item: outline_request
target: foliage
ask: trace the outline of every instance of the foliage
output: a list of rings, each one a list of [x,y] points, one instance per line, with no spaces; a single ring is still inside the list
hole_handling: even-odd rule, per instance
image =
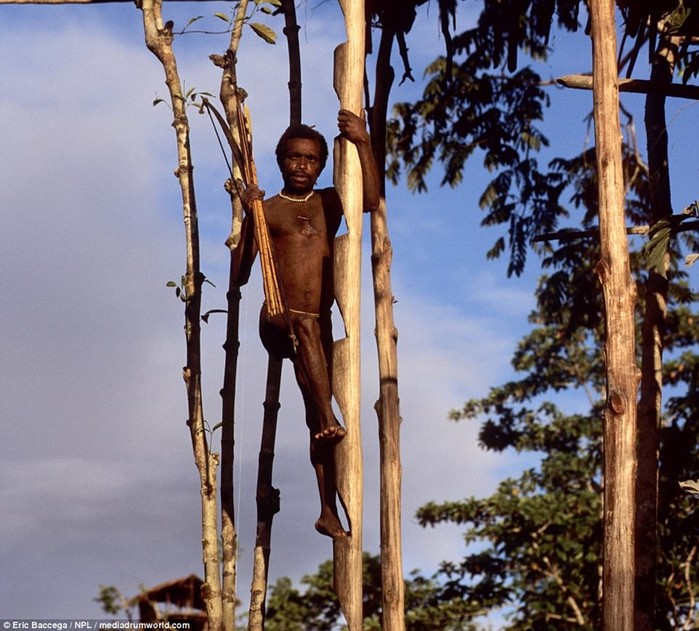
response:
[[[388,179],[396,183],[403,173],[409,188],[415,192],[427,192],[427,176],[438,164],[443,170],[441,185],[457,186],[462,184],[466,162],[476,154],[482,155],[483,167],[496,174],[480,196],[479,207],[485,211],[483,226],[506,226],[509,236],[498,238],[487,255],[494,259],[509,250],[508,274],[522,274],[528,249],[538,235],[557,229],[559,222],[567,214],[559,198],[563,185],[554,175],[555,164],[547,176],[541,174],[537,153],[549,143],[540,127],[549,101],[538,74],[530,67],[517,68],[518,52],[523,51],[533,60],[545,59],[550,53],[549,36],[554,25],[570,31],[578,30],[581,1],[572,0],[519,0],[515,3],[493,0],[484,3],[477,25],[448,39],[448,54],[437,59],[426,68],[426,82],[422,97],[413,103],[400,103],[395,106],[393,118],[388,122],[388,141],[391,158],[387,170]],[[657,33],[672,34],[694,33],[698,27],[699,9],[694,1],[670,0],[637,3],[618,0],[627,39],[634,39],[634,44],[626,59],[629,74],[642,46],[648,41],[653,47]],[[666,249],[666,238],[675,227],[657,225],[653,244],[649,246],[650,264],[655,265]],[[698,53],[683,45],[679,60],[685,82],[699,71]],[[638,157],[630,156],[638,167]]]
[[[655,223],[650,230],[649,235],[649,240],[644,249],[647,259],[649,269],[654,269],[664,277],[665,273],[664,260],[670,246],[671,238],[677,234],[684,226],[682,225],[687,219],[699,217],[699,202],[695,201],[684,209],[683,214],[673,215],[668,219],[664,219]],[[687,254],[685,261],[687,265],[691,265],[699,258],[699,254],[695,253]],[[696,225],[690,227],[696,227]]]
[[[265,628],[269,631],[330,631],[341,628],[341,614],[332,585],[332,560],[320,565],[316,574],[302,577],[301,582],[307,588],[302,592],[294,587],[290,579],[281,577],[272,587],[268,600]],[[476,628],[467,620],[476,613],[471,604],[462,600],[450,581],[436,582],[414,573],[405,583],[406,631],[469,631]],[[379,631],[381,627],[381,567],[379,557],[365,553],[363,559],[364,602],[363,607],[364,631]]]
[[[112,615],[117,615],[123,612],[131,619],[130,606],[128,601],[117,587],[101,584],[99,587],[99,595],[92,600],[100,605],[103,612]]]
[[[459,563],[445,563],[441,572],[452,581],[464,599],[487,608],[506,607],[511,610],[509,629],[594,629],[600,626],[602,472],[601,422],[605,396],[605,374],[602,354],[603,326],[601,297],[596,285],[594,265],[599,258],[596,234],[585,237],[540,249],[545,273],[537,289],[537,309],[529,316],[534,329],[520,342],[511,362],[518,376],[451,414],[454,420],[469,419],[481,422],[479,437],[482,448],[497,451],[514,450],[534,462],[519,477],[506,478],[491,497],[427,504],[417,513],[421,524],[433,526],[446,522],[464,525],[464,542],[479,545]],[[695,628],[699,609],[693,604],[699,585],[693,563],[696,558],[699,515],[694,500],[683,493],[678,483],[696,474],[699,457],[696,435],[699,422],[699,356],[697,352],[697,314],[693,309],[697,296],[688,288],[684,272],[670,270],[669,311],[665,344],[665,381],[668,392],[661,431],[660,534],[662,554],[656,629]],[[574,190],[572,201],[584,210],[583,225],[590,227],[594,217],[594,171],[589,155],[582,159],[554,162],[554,169],[566,175],[563,181]],[[628,170],[630,218],[642,221],[648,193],[647,176],[643,171],[630,182]],[[644,296],[644,258],[637,252],[631,258],[639,289],[639,320]],[[633,151],[626,151],[626,165],[632,164]]]
[[[252,21],[252,19],[258,11],[268,15],[274,15],[281,11],[281,0],[255,0],[252,4],[253,8],[251,14],[245,17],[244,22],[255,34],[268,44],[275,45],[277,39],[277,35],[274,29],[263,23],[258,21]],[[235,27],[236,15],[236,10],[231,15],[221,12],[214,13],[212,17],[221,22],[225,23],[226,27],[223,31],[207,28],[203,30],[194,30],[192,26],[199,23],[207,17],[199,15],[189,19],[185,26],[178,34],[182,35],[196,33],[217,34],[228,33],[232,32]]]
[[[422,97],[414,102],[395,105],[394,116],[388,123],[388,141],[391,157],[386,174],[395,184],[404,170],[409,189],[418,192],[427,191],[427,175],[438,162],[444,168],[441,185],[457,186],[462,183],[465,164],[478,150],[482,155],[484,168],[497,174],[481,195],[480,207],[488,210],[482,224],[509,226],[510,274],[521,274],[533,235],[555,229],[560,216],[565,214],[559,203],[560,183],[540,177],[536,153],[549,142],[538,126],[549,100],[541,85],[541,78],[528,66],[517,71],[517,51],[524,50],[533,60],[547,57],[550,31],[555,21],[564,29],[577,30],[579,0],[519,0],[516,4],[496,0],[484,3],[477,25],[451,38],[449,54],[434,61],[426,70],[427,80]],[[489,257],[498,257],[505,249],[505,239],[498,239],[490,251]],[[509,73],[500,68],[506,63]]]

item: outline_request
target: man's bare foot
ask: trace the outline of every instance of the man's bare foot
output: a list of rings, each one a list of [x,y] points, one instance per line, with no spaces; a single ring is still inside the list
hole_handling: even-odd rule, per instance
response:
[[[315,524],[315,528],[319,533],[330,537],[334,539],[340,537],[344,537],[348,534],[344,529],[338,517],[328,512],[328,514],[322,514],[316,522]]]
[[[321,442],[328,444],[332,444],[340,442],[347,434],[346,430],[340,424],[335,424],[324,429],[314,435],[314,441]]]

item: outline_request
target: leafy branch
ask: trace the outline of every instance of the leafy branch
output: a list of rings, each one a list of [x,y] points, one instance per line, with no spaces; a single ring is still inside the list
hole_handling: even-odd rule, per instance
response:
[[[649,229],[649,240],[644,249],[644,253],[647,259],[648,267],[666,278],[665,260],[669,246],[670,238],[681,231],[694,229],[699,227],[696,221],[679,227],[688,219],[699,217],[699,199],[685,208],[682,214],[673,215],[669,218],[658,221]],[[699,253],[693,253],[686,256],[685,263],[691,266],[699,257]]]
[[[251,20],[257,11],[270,16],[276,15],[281,11],[282,5],[281,0],[254,0],[254,7],[252,13],[243,20],[252,30],[255,34],[267,43],[272,45],[276,44],[277,36],[276,32],[270,27],[261,22]],[[218,31],[206,29],[200,30],[189,29],[192,25],[206,18],[206,16],[201,15],[191,18],[187,23],[182,30],[177,33],[178,35],[193,34],[200,34],[217,35],[230,33],[234,30],[236,21],[240,19],[237,14],[232,16],[222,12],[215,12],[212,17],[227,24],[225,29]]]
[[[177,99],[181,100],[185,107],[186,108],[193,106],[197,108],[201,112],[203,106],[202,103],[205,97],[214,97],[210,92],[199,92],[194,88],[190,88],[185,92],[184,96],[175,95]],[[154,107],[162,103],[164,103],[171,107],[165,99],[156,96],[152,104]]]

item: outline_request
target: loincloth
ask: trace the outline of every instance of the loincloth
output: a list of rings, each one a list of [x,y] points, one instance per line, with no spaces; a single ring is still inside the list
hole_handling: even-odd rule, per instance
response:
[[[310,317],[314,319],[320,319],[320,314],[318,313],[309,312],[290,308],[288,308],[289,314],[293,314],[303,316]],[[266,300],[263,303],[263,309],[266,310],[267,306]]]
[[[313,313],[289,308],[289,312],[293,314],[306,316],[311,317],[315,319],[319,319],[321,314],[317,313]]]

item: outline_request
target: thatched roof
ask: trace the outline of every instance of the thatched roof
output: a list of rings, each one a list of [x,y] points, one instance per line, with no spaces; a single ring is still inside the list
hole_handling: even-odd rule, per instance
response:
[[[173,605],[180,608],[196,609],[204,611],[206,609],[201,594],[201,588],[204,582],[197,576],[193,574],[186,577],[166,582],[156,586],[143,592],[131,600],[134,605],[145,600],[152,602],[165,603]]]

